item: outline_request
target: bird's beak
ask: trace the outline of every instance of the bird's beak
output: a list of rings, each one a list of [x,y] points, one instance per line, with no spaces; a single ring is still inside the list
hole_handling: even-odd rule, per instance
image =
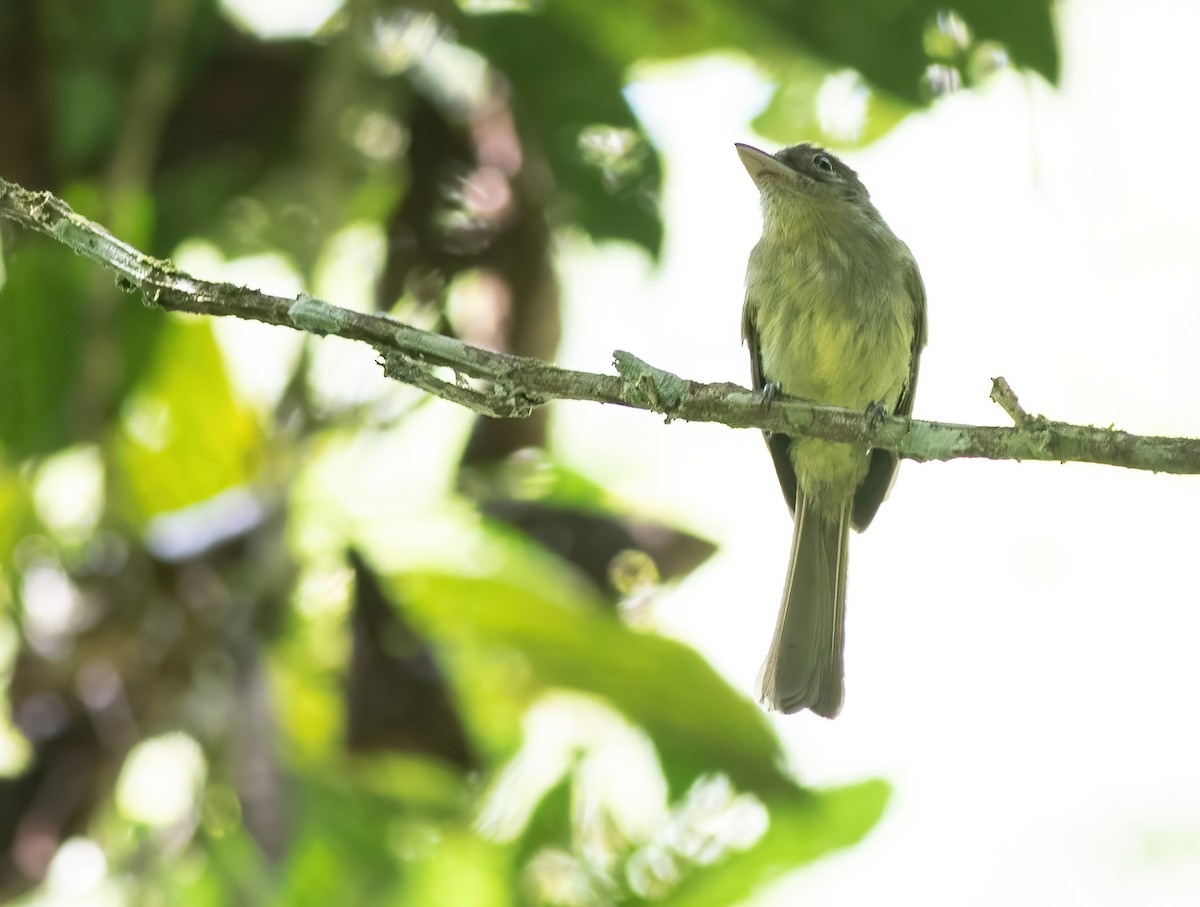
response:
[[[794,171],[768,153],[747,144],[734,143],[740,158],[747,171],[756,184],[760,184],[762,177],[766,174],[772,174],[778,176],[794,176]]]

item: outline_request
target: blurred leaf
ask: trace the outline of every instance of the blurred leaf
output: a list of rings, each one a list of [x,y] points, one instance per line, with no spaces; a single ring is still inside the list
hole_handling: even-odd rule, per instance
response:
[[[834,69],[847,66],[860,72],[872,86],[913,104],[922,102],[920,79],[930,61],[924,49],[924,33],[938,14],[950,8],[960,13],[978,40],[995,40],[1005,45],[1017,65],[1030,68],[1052,83],[1058,82],[1059,60],[1051,0],[1016,0],[999,4],[988,0],[968,0],[948,5],[938,0],[811,0],[802,4],[784,0],[758,0],[744,7],[777,35],[787,36],[807,47]]]
[[[464,904],[473,907],[508,907],[512,902],[512,869],[507,849],[484,840],[467,828],[444,829],[425,858],[409,865],[403,898],[395,901],[398,906],[411,904],[432,907],[459,907]]]
[[[570,770],[544,794],[527,821],[516,843],[515,863],[523,867],[539,850],[549,846],[568,847],[572,841],[572,794],[574,783],[574,775]]]
[[[597,515],[607,515],[622,507],[604,487],[582,473],[555,459],[550,451],[541,448],[523,450],[502,459],[469,464],[461,467],[458,479],[462,491],[475,501],[500,499],[544,502]]]
[[[79,442],[95,440],[102,432],[107,419],[144,372],[156,334],[164,327],[161,313],[152,313],[129,299],[99,268],[34,235],[22,235],[5,263],[7,278],[0,288],[0,443],[8,445],[8,456],[14,460],[50,453]],[[62,194],[83,215],[98,216],[102,201],[92,185],[80,182]]]
[[[597,589],[614,602],[685,575],[709,558],[717,548],[710,542],[660,523],[636,520],[615,514],[603,515],[551,505],[543,502],[497,499],[481,503],[481,513],[515,529],[575,567],[594,584]]]
[[[1029,68],[1043,76],[1051,84],[1058,84],[1061,64],[1055,16],[1056,4],[1048,0],[1017,0],[1017,2],[995,3],[990,0],[959,0],[954,4],[937,6],[932,13],[949,8],[960,14],[973,32],[976,41],[990,40],[999,42],[1009,51],[1016,65]],[[925,10],[925,23],[929,22],[932,16],[928,9],[935,4],[929,4]]]
[[[465,643],[507,664],[510,675],[530,674],[531,692],[545,688],[566,687],[601,696],[646,730],[658,750],[670,789],[677,795],[704,773],[724,771],[739,788],[762,793],[794,787],[782,770],[780,745],[759,707],[727,685],[697,652],[672,640],[632,630],[591,608],[549,599],[536,584],[523,587],[500,581],[430,573],[413,573],[399,577],[403,600],[417,623],[448,651]]]
[[[230,257],[274,251],[288,255],[301,271],[312,266],[320,239],[343,224],[320,221],[314,195],[332,188],[321,182],[322,165],[333,161],[313,161],[314,150],[303,141],[306,118],[321,57],[320,47],[309,41],[260,41],[236,30],[218,14],[215,4],[204,0],[185,44],[181,87],[164,126],[154,185],[157,219],[152,253],[167,255],[185,239],[203,236],[216,244]],[[360,188],[356,179],[339,187],[347,192]]]
[[[624,67],[644,59],[665,59],[736,48],[757,57],[777,57],[784,51],[819,56],[830,69],[849,67],[863,74],[874,87],[915,104],[920,101],[919,80],[929,61],[924,50],[924,32],[940,13],[952,8],[964,18],[977,40],[997,41],[1006,46],[1016,64],[1036,71],[1054,84],[1060,67],[1051,0],[1013,0],[1007,3],[971,0],[948,4],[934,0],[810,0],[801,4],[787,0],[750,0],[736,5],[717,0],[696,0],[690,3],[646,4],[631,0],[591,3],[586,0],[547,0],[545,15],[557,18],[576,35],[599,47],[607,58]]]
[[[288,743],[289,757],[298,762],[318,764],[327,761],[341,750],[344,735],[342,690],[328,665],[311,657],[315,654],[305,640],[293,638],[278,648],[270,663],[272,684],[276,700],[276,718]]]
[[[56,65],[48,69],[53,101],[51,105],[55,140],[54,152],[57,163],[70,172],[101,158],[121,128],[126,112],[122,104],[131,66],[140,56],[150,5],[119,0],[96,0],[88,3],[42,4],[41,23],[47,42],[57,49]]]
[[[64,165],[74,168],[94,155],[110,140],[113,129],[120,120],[120,95],[112,74],[101,67],[87,64],[62,72],[58,80],[54,110],[58,115],[55,129],[58,140],[58,153]]]
[[[632,903],[656,904],[662,907],[707,907],[718,904],[735,904],[747,897],[758,887],[789,870],[814,860],[834,850],[852,845],[862,839],[880,819],[890,793],[888,785],[882,781],[872,780],[849,786],[805,795],[770,804],[770,826],[762,838],[750,850],[733,854],[710,866],[694,869],[667,896],[649,901],[638,899]]]
[[[247,832],[236,824],[232,828],[203,829],[199,842],[206,857],[206,877],[217,882],[224,895],[221,904],[253,904],[270,902],[269,895],[274,893],[273,880],[263,856]],[[176,903],[168,896],[163,899],[167,903]]]
[[[427,815],[468,822],[474,818],[475,803],[471,784],[466,781],[464,773],[448,765],[442,760],[427,757],[389,754],[385,755],[356,755],[349,767],[348,777],[362,790],[404,804]]]
[[[15,473],[0,466],[0,579],[4,576],[6,566],[16,543],[29,532],[34,531],[37,524],[33,511],[33,505],[27,485],[21,481]],[[0,447],[0,464],[4,463],[3,450]],[[0,590],[0,604],[5,600],[4,592]]]
[[[513,83],[512,105],[523,133],[544,149],[557,185],[559,216],[597,239],[627,239],[656,256],[662,241],[662,225],[657,205],[661,181],[660,162],[623,94],[625,74],[623,65],[598,53],[594,43],[569,31],[550,16],[502,13],[464,19],[461,40],[485,54]],[[586,129],[610,129],[618,147],[627,140],[626,154],[615,154],[610,166],[587,160],[585,147]]]
[[[235,891],[230,889],[220,873],[214,871],[209,860],[200,854],[191,854],[188,858],[172,860],[172,865],[159,874],[156,889],[162,902],[182,907],[217,907],[236,902]]]
[[[432,756],[465,769],[478,768],[478,760],[469,743],[448,686],[425,640],[413,630],[388,598],[368,564],[352,549],[348,556],[355,574],[355,591],[351,622],[353,639],[346,693],[346,746],[354,751],[384,750]]]
[[[636,549],[650,556],[657,573],[656,580],[678,580],[713,555],[715,545],[682,529],[649,519],[628,515],[630,507],[584,475],[555,460],[550,452],[539,450],[523,450],[504,459],[466,466],[459,473],[460,490],[478,502],[482,514],[510,525],[582,570],[607,597],[623,597],[628,590],[614,589],[611,574],[614,558]]]
[[[509,901],[510,861],[507,848],[485,841],[473,832],[469,815],[434,817],[423,811],[423,795],[417,801],[365,794],[355,780],[362,780],[362,767],[352,775],[305,776],[299,779],[298,797],[294,798],[296,835],[284,868],[284,882],[275,902],[300,907],[333,904],[460,905],[505,907]]]
[[[318,778],[307,776],[293,801],[296,812],[293,818],[293,839],[285,864],[285,877],[278,901],[289,905],[321,907],[332,903],[363,904],[397,903],[395,896],[398,864],[391,850],[391,832],[393,805],[382,799],[364,796],[339,777]]]
[[[543,78],[546,71],[560,73],[559,66],[545,66],[544,41],[556,49],[569,47],[572,55],[587,53],[591,59],[576,69],[581,94],[592,93],[606,67],[628,78],[628,68],[644,60],[667,59],[737,49],[755,59],[779,86],[768,113],[755,127],[784,143],[822,135],[812,102],[825,75],[847,67],[861,73],[873,90],[865,126],[856,141],[866,142],[883,134],[915,106],[929,102],[920,81],[931,60],[925,49],[925,34],[940,14],[952,9],[966,21],[974,40],[1003,44],[1016,66],[1029,68],[1056,84],[1059,71],[1058,47],[1051,0],[1015,0],[1009,3],[973,0],[948,5],[938,0],[751,0],[737,5],[718,0],[694,0],[690,3],[646,4],[628,0],[594,3],[583,0],[549,0],[536,13],[475,16],[480,25],[466,31],[467,40],[505,68],[508,55],[519,54],[514,80],[519,96],[530,92],[526,72],[532,69],[540,82],[555,84],[562,80]],[[547,108],[556,112],[552,122],[567,122],[573,111],[583,107],[581,99],[561,90],[547,99]],[[490,31],[501,18],[524,20],[524,26],[509,25]],[[537,20],[547,23],[539,33]]]
[[[7,279],[0,292],[0,401],[0,439],[9,447],[8,456],[18,460],[67,446],[73,438],[72,414],[83,362],[88,265],[50,242],[30,237],[7,262]]]
[[[852,135],[832,133],[818,115],[817,95],[831,74],[829,68],[816,59],[791,57],[768,65],[777,86],[767,105],[751,123],[755,131],[783,145],[791,144],[802,138],[827,142],[835,146],[864,145],[880,138],[901,121],[912,109],[911,104],[878,90],[866,92],[864,112],[861,123],[856,124]]]
[[[585,0],[549,0],[535,7],[541,17],[555,19],[558,30],[588,44],[622,73],[631,65],[646,60],[677,58],[746,45],[763,34],[754,2],[734,4],[721,0],[692,0],[668,3],[643,3],[636,0],[612,0],[606,3],[590,3]],[[478,17],[485,22],[497,16],[486,14]]]
[[[165,320],[166,325],[148,375],[126,402],[113,443],[114,482],[124,514],[138,526],[157,515],[190,506],[236,486],[247,484],[256,477],[262,439],[252,410],[235,397],[208,320],[173,317]]]

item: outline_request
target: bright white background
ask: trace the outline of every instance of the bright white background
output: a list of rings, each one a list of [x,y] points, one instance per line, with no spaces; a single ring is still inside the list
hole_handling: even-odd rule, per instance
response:
[[[817,786],[879,775],[895,785],[886,819],[863,844],[788,877],[753,904],[1175,904],[1200,902],[1200,618],[1194,514],[1200,509],[1200,480],[1090,466],[961,462],[902,466],[899,483],[869,532],[852,540],[848,602],[846,707],[834,723],[806,715],[777,718],[799,776]],[[1030,412],[1146,433],[1200,435],[1200,179],[1194,61],[1200,9],[1170,0],[1077,0],[1062,7],[1062,88],[1012,75],[943,101],[864,152],[847,154],[894,230],[912,246],[928,287],[930,340],[924,356],[915,415],[937,420],[1008,424],[988,395],[992,376],[1007,376]],[[756,193],[733,151],[767,94],[745,62],[703,61],[649,72],[630,94],[667,156],[668,241],[662,268],[655,273],[631,250],[566,248],[568,331],[560,358],[565,365],[603,370],[618,347],[693,379],[749,381],[745,353],[738,341],[744,262],[759,230]],[[695,644],[738,687],[750,690],[775,619],[791,528],[760,436],[714,426],[664,425],[647,415],[574,403],[557,411],[560,453],[644,508],[671,514],[721,543],[721,554],[665,599],[655,615],[661,629]]]

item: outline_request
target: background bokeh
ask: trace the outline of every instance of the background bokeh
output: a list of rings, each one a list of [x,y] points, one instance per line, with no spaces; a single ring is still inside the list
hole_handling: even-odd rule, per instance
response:
[[[791,530],[759,435],[588,404],[560,404],[525,422],[493,423],[384,379],[369,348],[251,324],[158,312],[61,247],[4,223],[0,316],[0,657],[12,719],[0,740],[0,892],[36,904],[395,904],[1188,903],[1200,896],[1200,746],[1190,702],[1199,684],[1191,480],[1073,464],[908,463],[872,530],[851,542],[846,707],[838,720],[764,715],[749,694],[774,621]],[[915,411],[918,418],[1004,424],[987,395],[993,375],[1006,376],[1030,412],[1146,433],[1194,435],[1200,197],[1190,111],[1196,12],[1167,0],[923,3],[474,3],[36,2],[0,4],[0,177],[59,195],[127,241],[198,275],[371,309],[478,343],[603,372],[618,347],[694,380],[749,380],[739,333],[742,269],[758,230],[757,199],[731,144],[824,140],[856,167],[890,225],[913,249],[928,285],[930,332]]]

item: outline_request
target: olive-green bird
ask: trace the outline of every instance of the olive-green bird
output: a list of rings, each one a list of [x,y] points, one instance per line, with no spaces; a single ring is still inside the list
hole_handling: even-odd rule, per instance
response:
[[[855,410],[882,409],[894,414],[911,414],[920,353],[926,338],[925,292],[916,262],[907,246],[885,224],[856,173],[829,152],[810,144],[797,144],[772,154],[738,143],[737,152],[761,194],[763,234],[749,257],[742,332],[750,350],[753,385],[768,395],[776,388],[787,394]],[[766,438],[794,523],[790,563],[774,636],[759,679],[759,696],[768,707],[790,713],[806,708],[829,719],[836,715],[842,706],[845,598],[849,528],[866,529],[889,490],[898,464],[894,454],[861,446],[767,433]]]

